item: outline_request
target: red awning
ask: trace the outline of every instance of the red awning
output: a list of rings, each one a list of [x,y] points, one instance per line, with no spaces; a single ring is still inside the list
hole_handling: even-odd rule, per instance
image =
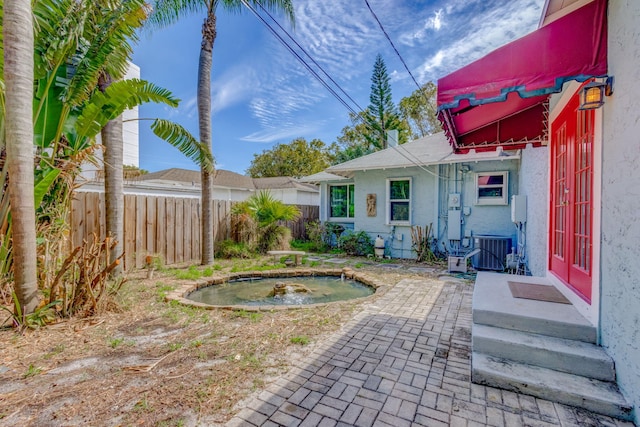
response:
[[[594,77],[604,77],[607,73],[607,37],[606,14],[607,0],[595,0],[590,3],[525,36],[498,49],[478,60],[438,80],[438,116],[451,143],[458,152],[469,148],[492,149],[497,145],[518,147],[529,142],[538,143],[546,139],[546,117],[549,94],[561,92],[564,81],[575,80],[582,82]]]

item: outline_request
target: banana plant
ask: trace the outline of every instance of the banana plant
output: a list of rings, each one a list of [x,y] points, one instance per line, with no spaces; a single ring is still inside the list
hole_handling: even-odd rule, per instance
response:
[[[35,183],[34,194],[38,220],[44,222],[61,219],[51,217],[67,214],[74,182],[83,162],[92,160],[96,148],[95,138],[105,125],[126,110],[147,102],[163,103],[176,108],[179,102],[168,90],[141,79],[119,80],[125,74],[132,51],[130,43],[136,41],[135,31],[143,24],[149,12],[148,5],[142,0],[33,0],[35,31],[34,97],[33,101],[34,123]],[[9,178],[4,163],[4,68],[3,64],[4,44],[0,33],[0,287],[11,271],[11,217],[6,185]],[[152,126],[156,134],[178,148],[200,165],[205,165],[212,170],[213,158],[183,127],[164,120],[156,120]],[[98,82],[106,73],[116,79],[103,93],[98,89]],[[4,0],[0,0],[0,25],[4,6]]]

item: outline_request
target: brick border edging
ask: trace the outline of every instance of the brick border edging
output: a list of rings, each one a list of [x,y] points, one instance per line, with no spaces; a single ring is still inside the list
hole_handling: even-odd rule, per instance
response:
[[[340,269],[282,269],[261,271],[238,272],[206,280],[199,280],[194,283],[181,285],[175,290],[168,293],[164,300],[168,302],[175,301],[181,304],[211,310],[215,309],[234,310],[240,310],[252,312],[285,310],[320,307],[339,302],[350,301],[357,302],[383,295],[391,287],[364,273],[355,271],[348,267]],[[316,276],[341,276],[343,273],[347,279],[355,280],[374,289],[374,293],[368,296],[346,300],[312,304],[283,306],[271,305],[250,306],[244,305],[211,305],[193,301],[187,298],[188,294],[205,287],[222,284],[234,280],[246,278],[300,277]]]

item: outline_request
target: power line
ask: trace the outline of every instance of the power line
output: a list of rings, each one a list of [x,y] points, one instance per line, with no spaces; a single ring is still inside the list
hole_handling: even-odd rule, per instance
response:
[[[352,113],[355,119],[360,121],[366,126],[372,130],[371,125],[342,98],[305,60],[258,12],[258,11],[245,0],[241,1],[269,30],[288,51],[295,56],[298,61],[347,109]],[[276,19],[262,6],[261,2],[257,1],[259,7],[278,27],[313,63],[360,111],[365,111],[359,105],[323,68],[295,39],[286,29],[282,27]],[[415,155],[399,145],[392,146],[400,155],[410,161],[412,164],[426,172],[438,177],[438,174],[435,174],[422,165]],[[373,15],[390,42],[419,89],[421,89],[417,82],[411,73],[397,50],[391,41],[379,20],[371,8],[367,0],[365,0],[369,9]]]
[[[364,0],[367,7],[374,18],[395,52],[398,57],[409,75],[413,81],[427,104],[429,101],[423,90],[422,86],[419,84],[407,65],[404,59],[395,45],[384,27],[376,14],[370,5],[368,0]]]
[[[268,15],[271,19],[295,44],[318,68],[349,100],[360,110],[363,110],[355,100],[333,79],[323,68],[296,40],[286,29],[282,27],[278,21],[273,17],[269,11],[262,6],[261,2],[258,1],[257,3],[261,10]]]
[[[355,115],[357,115],[357,113],[352,106],[339,95],[306,61],[271,25],[271,24],[264,19],[253,6],[249,4],[246,0],[242,0],[243,4],[261,21],[278,40],[325,88],[346,108]],[[319,66],[316,61],[312,59],[312,60],[333,83],[338,87],[341,92],[346,93],[328,74],[328,73]],[[272,20],[277,23],[284,33],[299,46],[300,46],[286,30],[269,14]],[[350,97],[346,96],[359,108],[358,104]],[[301,50],[310,58],[312,57],[303,49]],[[257,2],[263,10],[265,10],[259,2]]]

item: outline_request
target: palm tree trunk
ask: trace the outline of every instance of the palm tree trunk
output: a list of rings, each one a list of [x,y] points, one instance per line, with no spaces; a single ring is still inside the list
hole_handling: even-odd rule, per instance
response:
[[[199,134],[201,143],[212,151],[211,122],[211,87],[212,52],[216,34],[216,23],[215,10],[207,15],[202,30],[202,42],[199,60],[197,97],[199,121]],[[202,193],[201,197],[202,211],[201,219],[202,223],[201,231],[202,251],[202,265],[211,265],[214,260],[214,251],[213,240],[214,236],[213,211],[213,172],[201,168]]]
[[[3,31],[4,35],[4,67],[6,107],[5,116],[5,130],[7,157],[7,166],[9,174],[8,190],[10,199],[13,237],[14,285],[16,296],[24,315],[32,313],[38,305],[38,298],[34,186],[33,121],[33,86],[34,42],[31,0],[14,0],[4,3]]]
[[[108,122],[101,131],[102,144],[105,148],[104,155],[105,189],[106,233],[114,238],[117,242],[110,254],[110,259],[114,260],[121,255],[123,251],[124,229],[124,205],[123,182],[123,130],[122,115]],[[105,75],[100,78],[99,85],[100,90],[104,92],[111,83],[111,76]],[[118,264],[111,272],[111,276],[121,276],[123,270],[122,265]]]

